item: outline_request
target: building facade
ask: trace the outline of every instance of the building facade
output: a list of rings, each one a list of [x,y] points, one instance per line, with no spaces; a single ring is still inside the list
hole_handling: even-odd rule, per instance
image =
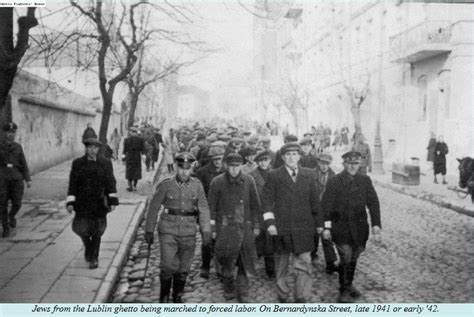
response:
[[[300,130],[305,130],[321,121],[330,125],[333,130],[346,125],[354,127],[347,87],[360,94],[367,90],[366,97],[360,108],[362,130],[371,146],[376,135],[377,122],[380,122],[380,134],[386,157],[385,163],[396,161],[409,161],[413,157],[419,158],[422,163],[426,161],[426,147],[431,132],[442,135],[450,148],[448,159],[448,171],[457,174],[455,157],[472,156],[474,151],[472,127],[474,120],[473,113],[472,74],[474,49],[473,26],[474,6],[470,4],[383,2],[343,2],[339,3],[297,2],[282,4],[276,22],[266,23],[267,28],[276,33],[275,40],[271,45],[256,47],[256,50],[275,50],[274,76],[271,86],[280,87],[291,78],[298,88],[292,91],[299,98],[298,117],[307,118],[307,122],[299,120]]]

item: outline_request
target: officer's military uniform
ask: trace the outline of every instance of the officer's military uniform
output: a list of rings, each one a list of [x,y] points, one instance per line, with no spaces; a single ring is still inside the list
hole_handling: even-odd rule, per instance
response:
[[[379,201],[371,180],[368,176],[358,173],[351,175],[348,171],[344,171],[329,179],[327,185],[326,190],[323,196],[322,207],[324,212],[325,230],[330,230],[332,238],[336,246],[342,261],[339,266],[340,302],[351,302],[353,298],[361,295],[352,285],[357,260],[364,249],[369,236],[369,227],[366,208],[368,208],[372,227],[381,227],[381,222],[379,205]],[[359,164],[361,160],[359,152],[352,151],[343,155],[344,162],[351,164]]]
[[[22,147],[16,142],[5,139],[5,140],[0,141],[0,213],[2,218],[3,232],[3,236],[5,237],[9,236],[10,231],[10,227],[16,227],[16,221],[15,217],[21,206],[21,203],[24,191],[24,181],[29,182],[31,181],[27,164]],[[16,132],[17,128],[16,123],[7,123],[3,128],[3,132]],[[8,213],[8,201],[11,201],[11,208]]]
[[[191,177],[188,182],[181,182],[178,176],[164,180],[159,184],[151,201],[147,217],[145,232],[149,235],[153,233],[161,204],[164,208],[158,223],[158,233],[160,241],[161,263],[160,281],[161,283],[160,302],[168,302],[170,289],[173,281],[173,302],[181,302],[181,297],[194,255],[196,242],[196,217],[198,216],[201,233],[210,236],[210,217],[209,208],[201,182],[196,178]],[[177,154],[176,161],[179,167],[191,168],[183,165],[195,161],[194,157],[188,153]],[[152,239],[147,241],[152,244]]]

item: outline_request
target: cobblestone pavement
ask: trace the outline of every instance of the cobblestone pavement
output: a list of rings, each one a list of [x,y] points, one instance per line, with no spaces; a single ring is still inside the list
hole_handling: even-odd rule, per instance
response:
[[[360,258],[356,272],[355,283],[364,294],[358,302],[396,302],[400,303],[421,302],[462,303],[473,302],[472,284],[474,252],[472,247],[473,243],[474,219],[414,198],[406,196],[384,188],[376,187],[381,202],[383,234],[383,241],[377,245],[369,240],[365,251]],[[122,271],[114,294],[110,300],[116,303],[157,302],[159,298],[159,242],[157,238],[151,250],[150,265],[146,278],[142,280],[148,253],[142,223],[125,266]],[[199,277],[200,257],[200,237],[183,298],[186,303],[202,303],[225,302],[222,285],[216,277],[215,272],[211,268],[211,277],[207,280]],[[326,275],[322,249],[320,245],[319,258],[313,273],[313,302],[336,302],[338,294],[338,274]],[[250,282],[250,292],[252,300],[257,303],[277,302],[274,281],[267,279],[260,259],[257,277]]]

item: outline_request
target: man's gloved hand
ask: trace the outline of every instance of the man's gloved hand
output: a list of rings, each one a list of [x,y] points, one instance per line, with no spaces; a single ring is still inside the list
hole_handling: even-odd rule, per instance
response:
[[[210,231],[206,231],[201,233],[202,237],[202,241],[203,245],[209,245],[211,242],[211,233]]]
[[[145,235],[145,241],[150,245],[154,243],[154,236],[153,232],[146,232]]]

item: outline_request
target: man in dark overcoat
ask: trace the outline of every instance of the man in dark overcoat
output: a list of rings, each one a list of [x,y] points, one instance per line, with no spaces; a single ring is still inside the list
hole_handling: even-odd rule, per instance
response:
[[[128,191],[136,191],[138,182],[142,177],[141,155],[146,151],[145,147],[145,143],[144,139],[139,136],[136,128],[132,127],[130,130],[130,136],[124,140],[124,145],[123,154],[126,165],[126,178],[128,182]]]
[[[216,232],[215,255],[218,261],[222,266],[222,270],[224,289],[224,297],[228,300],[238,297],[240,302],[248,302],[248,278],[255,275],[255,263],[257,256],[255,246],[255,238],[259,233],[260,229],[259,217],[261,217],[260,208],[260,203],[255,183],[252,177],[241,172],[243,159],[238,153],[230,153],[225,157],[226,172],[214,178],[210,186],[208,200],[211,213],[211,225],[215,223]],[[234,279],[233,271],[236,264],[238,268],[237,280]]]
[[[302,167],[311,168],[309,169],[314,169],[317,167],[318,163],[316,156],[311,153],[312,147],[312,139],[309,137],[305,137],[300,141],[300,145],[302,149],[301,153],[301,157],[299,163]]]
[[[70,214],[75,210],[75,214],[72,226],[73,231],[82,239],[85,249],[85,258],[89,265],[90,270],[98,267],[98,259],[101,240],[101,237],[105,231],[107,224],[106,217],[107,213],[114,210],[115,206],[119,204],[116,188],[116,181],[113,172],[112,162],[98,154],[101,143],[95,138],[90,138],[83,141],[86,148],[86,153],[84,156],[74,160],[71,168],[66,205],[67,210]]]
[[[223,173],[222,161],[224,153],[224,149],[217,147],[212,147],[209,151],[209,155],[211,160],[208,164],[200,168],[196,172],[196,176],[201,182],[204,188],[205,193],[207,198],[211,181],[217,176]],[[200,276],[204,278],[209,278],[210,265],[213,254],[213,249],[215,242],[213,238],[210,244],[202,244],[201,249],[202,262]],[[219,269],[216,267],[217,274],[220,275]]]
[[[316,184],[318,190],[320,202],[326,189],[327,183],[329,179],[335,176],[334,171],[330,167],[332,160],[332,156],[325,153],[323,153],[318,156],[318,164],[315,170],[315,174]],[[334,244],[331,240],[327,239],[322,239],[322,243],[324,255],[326,263],[326,274],[332,274],[337,270],[335,262],[337,261],[337,256],[335,251]],[[315,248],[311,255],[314,262],[317,258],[317,254],[320,237],[320,234],[315,234]]]
[[[273,239],[265,229],[263,221],[263,217],[260,217],[261,232],[256,238],[256,242],[257,254],[264,257],[265,270],[269,278],[275,278],[275,265],[273,245]],[[258,166],[248,174],[254,178],[259,196],[262,197],[263,191],[265,184],[268,179],[268,175],[271,169],[272,153],[268,150],[263,150],[258,152],[254,159]]]
[[[311,276],[312,268],[310,252],[314,250],[314,235],[317,229],[322,232],[322,217],[315,179],[314,171],[297,165],[300,158],[300,145],[294,141],[281,146],[280,152],[284,165],[270,172],[264,188],[262,197],[263,213],[266,228],[270,235],[275,236],[275,255],[277,290],[279,302],[288,302],[290,290],[287,279],[289,262],[292,254],[294,268],[296,276],[295,291],[295,302],[306,302],[311,301],[311,295],[312,281]]]
[[[160,135],[160,130],[159,128],[155,128],[153,134],[153,141],[154,141],[152,145],[153,146],[152,157],[151,167],[153,171],[154,170],[156,162],[158,161],[160,146],[160,144],[163,144],[163,139],[161,133]]]
[[[16,228],[16,215],[21,207],[24,190],[24,181],[29,189],[31,185],[31,180],[28,167],[22,147],[19,143],[15,142],[15,138],[17,129],[17,124],[10,122],[1,127],[6,137],[0,141],[0,214],[2,219],[3,231],[3,237],[8,237],[10,234],[10,228]],[[8,205],[9,201],[11,204],[10,210],[8,210]]]
[[[341,261],[339,265],[339,275],[340,293],[339,302],[353,302],[354,298],[360,297],[360,292],[352,285],[358,257],[364,251],[369,235],[369,228],[366,207],[369,211],[373,234],[376,239],[380,239],[381,223],[379,201],[370,177],[358,173],[359,168],[362,160],[361,153],[354,151],[349,151],[342,156],[344,163],[344,170],[328,181],[327,187],[323,196],[322,207],[324,211],[325,227],[323,234],[323,239],[332,239],[336,245]]]

